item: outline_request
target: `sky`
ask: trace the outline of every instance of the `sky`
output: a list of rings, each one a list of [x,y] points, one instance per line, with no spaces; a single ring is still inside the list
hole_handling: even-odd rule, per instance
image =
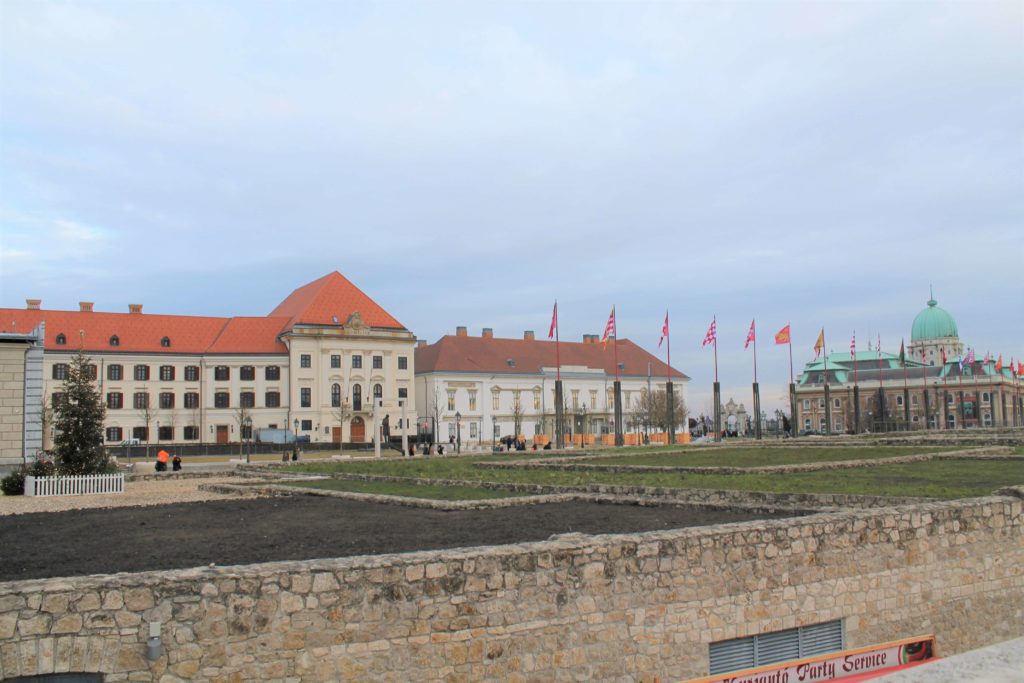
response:
[[[498,337],[546,336],[556,298],[563,341],[601,333],[614,304],[620,333],[656,354],[666,310],[670,316],[672,365],[690,376],[690,413],[709,412],[714,358],[700,344],[713,317],[718,320],[718,366],[724,397],[751,405],[752,353],[743,343],[755,318],[763,408],[782,407],[789,377],[788,348],[772,344],[772,334],[791,322],[796,370],[809,360],[820,329],[836,352],[880,338],[895,353],[934,286],[935,299],[956,318],[962,340],[982,353],[1024,356],[1024,2],[413,2],[172,2],[59,3],[0,1],[0,306],[22,308],[26,298],[42,298],[44,308],[74,310],[86,299],[100,311],[126,311],[130,302],[153,314],[266,315],[295,288],[337,269],[418,335],[431,342],[465,324],[473,335],[490,326]]]

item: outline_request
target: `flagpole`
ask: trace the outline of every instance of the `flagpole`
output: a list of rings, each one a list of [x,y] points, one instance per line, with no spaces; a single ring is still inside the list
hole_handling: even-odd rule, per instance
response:
[[[757,378],[756,339],[756,330],[755,321],[752,319],[751,331],[753,335],[754,382],[753,385],[753,391],[755,419],[755,438],[759,440],[762,438],[761,409],[760,411],[759,388]]]
[[[674,396],[674,388],[671,375],[671,348],[669,320],[669,313],[666,309],[665,326],[666,350],[667,354],[666,383],[666,400],[668,435],[668,446],[675,446],[675,425]]]
[[[793,365],[792,342],[792,333],[790,323],[787,323],[787,328],[789,328],[789,338],[788,342],[789,350],[789,358],[790,380],[789,388],[790,408],[790,436],[795,437],[797,432],[796,427],[796,399],[794,378]]]
[[[560,373],[560,353],[559,332],[559,328],[557,316],[557,299],[555,302],[555,330],[556,352],[556,381],[561,382]]]
[[[790,380],[790,385],[794,384],[793,358],[792,351],[792,335],[790,330],[789,340],[788,344],[789,348],[789,358]],[[789,326],[789,324],[786,325]]]
[[[824,377],[825,383],[824,387],[825,405],[825,418],[826,424],[825,434],[830,436],[832,431],[831,418],[830,391],[828,379],[828,371],[827,362],[828,350],[823,328],[821,334],[822,344],[822,350],[824,357]]]
[[[719,382],[717,362],[717,329],[715,336],[713,340],[714,362],[715,383],[717,384]],[[716,323],[716,315],[713,318],[713,323]]]
[[[858,362],[856,348],[856,332],[854,331],[851,347],[854,367],[854,386],[853,390],[854,402],[854,426],[853,430],[855,434],[860,433],[860,402],[858,376]]]

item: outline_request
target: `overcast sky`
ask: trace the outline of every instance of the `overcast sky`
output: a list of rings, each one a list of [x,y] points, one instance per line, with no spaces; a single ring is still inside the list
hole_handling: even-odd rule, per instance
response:
[[[937,301],[957,319],[962,339],[979,351],[1024,356],[1024,2],[557,3],[257,3],[51,3],[2,0],[0,15],[0,306],[23,307],[25,297],[43,298],[43,308],[76,309],[78,300],[94,300],[98,311],[126,311],[128,302],[142,302],[147,313],[263,316],[296,287],[338,269],[419,336],[432,342],[460,325],[494,328],[496,336],[546,335],[554,298],[559,300],[562,339],[600,333],[614,303],[621,335],[655,352],[666,308],[671,310],[673,365],[691,376],[691,412],[709,410],[713,355],[699,346],[713,315],[719,318],[719,364],[724,394],[750,405],[751,353],[742,347],[752,317],[757,319],[759,376],[765,408],[778,406],[788,380],[788,352],[770,343],[772,334],[791,321],[797,369],[806,361],[821,326],[834,350],[848,349],[852,331],[895,352],[934,284]]]

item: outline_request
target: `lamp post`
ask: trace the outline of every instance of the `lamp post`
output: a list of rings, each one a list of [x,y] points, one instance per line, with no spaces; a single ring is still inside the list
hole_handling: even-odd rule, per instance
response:
[[[456,412],[455,416],[456,422],[456,452],[458,455],[461,451],[461,417],[462,417],[460,412]]]
[[[580,432],[581,440],[581,449],[585,447],[585,443],[584,439],[587,432],[586,418],[587,414],[587,410],[586,403],[583,402],[581,412],[581,428]]]
[[[246,442],[245,447],[246,463],[249,464],[251,459],[251,436],[252,420],[250,416],[245,416],[243,423],[245,431],[242,435]]]
[[[496,446],[497,417],[492,415],[492,453],[495,452]]]
[[[300,420],[296,418],[293,422],[294,430],[294,438],[293,459],[297,460],[298,456],[298,432],[300,424]]]

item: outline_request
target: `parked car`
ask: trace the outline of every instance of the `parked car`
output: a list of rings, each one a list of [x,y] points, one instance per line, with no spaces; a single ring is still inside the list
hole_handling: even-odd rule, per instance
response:
[[[140,445],[140,438],[130,438],[124,440],[120,442],[120,446],[125,446]]]
[[[799,436],[805,437],[806,436],[815,436],[819,435],[817,431],[813,429],[804,429],[799,432]]]

